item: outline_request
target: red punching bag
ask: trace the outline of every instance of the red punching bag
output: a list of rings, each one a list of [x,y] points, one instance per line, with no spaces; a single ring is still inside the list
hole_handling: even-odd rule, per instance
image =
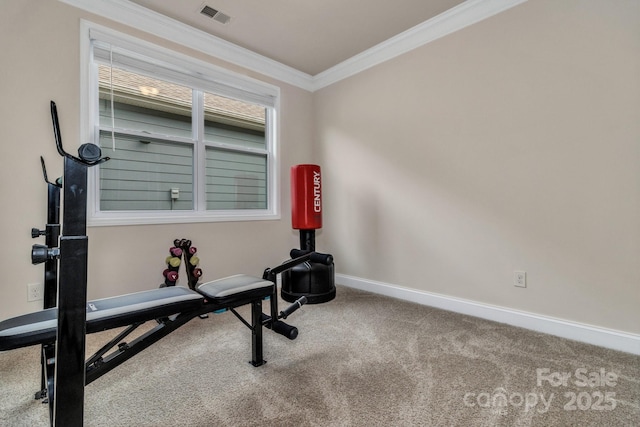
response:
[[[322,228],[322,189],[320,165],[302,164],[291,167],[291,192],[292,214],[292,228],[300,230],[313,230]]]
[[[322,186],[320,166],[309,164],[302,164],[291,167],[291,193],[292,215],[292,227],[300,231],[300,248],[304,253],[315,252],[315,230],[322,228]],[[306,297],[307,303],[312,304],[324,303],[335,298],[336,293],[333,262],[326,264],[310,261],[298,265],[282,273],[281,297],[286,301],[293,302],[302,296]],[[290,257],[301,256],[295,254],[298,250],[293,250]]]

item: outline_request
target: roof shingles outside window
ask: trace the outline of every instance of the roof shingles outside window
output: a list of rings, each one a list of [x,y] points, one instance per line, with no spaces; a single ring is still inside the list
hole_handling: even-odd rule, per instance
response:
[[[190,88],[119,69],[106,66],[99,66],[99,75],[100,97],[104,99],[109,99],[111,95],[111,87],[113,83],[113,91],[114,101],[135,105],[153,105],[155,109],[189,116],[191,112],[192,93]],[[204,99],[205,118],[208,120],[225,122],[236,126],[255,129],[264,129],[265,121],[265,107],[212,94],[206,93]]]

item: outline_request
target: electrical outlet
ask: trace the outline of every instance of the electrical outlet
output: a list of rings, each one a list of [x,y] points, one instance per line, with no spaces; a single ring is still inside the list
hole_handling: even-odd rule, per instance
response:
[[[522,271],[514,271],[514,286],[519,287],[526,288],[526,272]]]
[[[44,288],[42,283],[36,283],[32,284],[28,284],[28,290],[27,301],[30,302],[34,301],[43,300],[43,298]]]

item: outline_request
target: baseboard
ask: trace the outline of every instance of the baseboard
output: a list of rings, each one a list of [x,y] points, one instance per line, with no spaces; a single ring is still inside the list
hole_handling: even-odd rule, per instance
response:
[[[409,301],[450,311],[507,324],[582,342],[629,353],[640,355],[640,335],[633,334],[584,324],[536,314],[472,301],[429,292],[405,288],[386,283],[336,273],[336,283],[348,287]]]

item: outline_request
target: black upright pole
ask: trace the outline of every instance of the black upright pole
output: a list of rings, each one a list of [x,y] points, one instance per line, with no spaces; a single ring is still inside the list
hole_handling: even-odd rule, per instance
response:
[[[45,236],[45,243],[48,248],[54,248],[58,246],[58,241],[60,233],[60,221],[59,217],[60,207],[60,187],[54,183],[47,182],[48,192],[48,199],[47,220]],[[58,259],[50,258],[45,263],[44,288],[43,304],[45,309],[55,307],[57,302]]]
[[[87,204],[87,168],[108,161],[109,157],[101,158],[100,148],[92,144],[83,144],[78,148],[78,158],[65,152],[62,145],[56,105],[51,100],[51,112],[57,149],[60,155],[64,157],[62,235],[60,239],[59,261],[58,309],[55,368],[55,388],[53,395],[49,395],[50,404],[53,408],[53,425],[64,427],[81,427],[83,423],[84,407],[86,326],[87,280],[88,240],[86,234]]]
[[[64,216],[60,241],[60,258],[58,294],[58,325],[57,334],[54,409],[55,426],[83,426],[85,374],[86,312],[87,290],[87,270],[88,238],[86,234],[86,210],[87,166],[69,157],[64,158],[63,206]]]
[[[48,189],[47,208],[47,223],[44,231],[40,230],[36,228],[32,229],[32,237],[36,238],[44,233],[47,252],[44,271],[44,284],[43,309],[54,308],[57,304],[58,260],[57,256],[49,256],[49,251],[53,250],[58,247],[58,242],[60,234],[60,202],[61,184],[48,181],[44,159],[41,156],[41,161],[44,179]],[[39,392],[35,394],[35,399],[41,399],[47,396],[48,380],[49,375],[47,373],[50,368],[47,364],[49,360],[54,360],[55,354],[55,345],[51,344],[43,344],[41,358],[42,365],[41,384],[41,388]],[[41,260],[34,260],[35,264],[41,262]]]
[[[300,250],[315,252],[315,229],[305,230],[299,230],[300,238]]]

